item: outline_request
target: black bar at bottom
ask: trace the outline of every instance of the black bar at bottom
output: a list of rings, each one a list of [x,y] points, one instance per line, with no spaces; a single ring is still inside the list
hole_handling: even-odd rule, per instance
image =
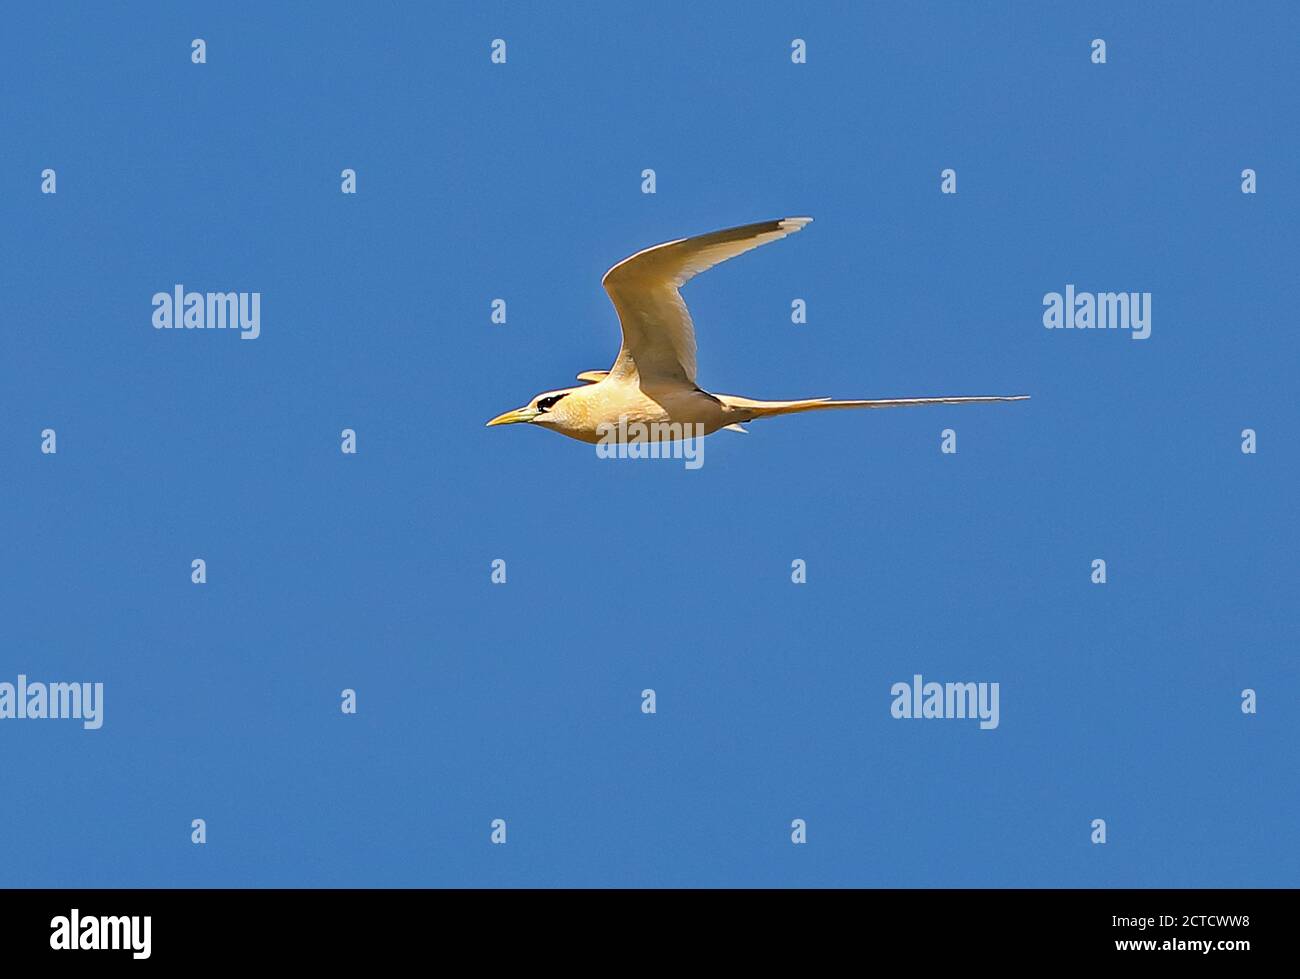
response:
[[[694,947],[737,960],[762,959],[780,951],[793,954],[849,952],[855,960],[903,953],[929,965],[945,961],[994,962],[1095,960],[1184,963],[1198,959],[1224,966],[1281,958],[1292,939],[1283,934],[1297,901],[1292,890],[192,890],[0,890],[0,953],[7,964],[95,968],[110,962],[136,968],[276,964],[339,966],[401,964],[413,953],[436,951],[439,961],[464,953],[499,966],[513,954],[532,962],[558,955],[573,963],[622,948],[629,957],[682,964],[674,949]]]

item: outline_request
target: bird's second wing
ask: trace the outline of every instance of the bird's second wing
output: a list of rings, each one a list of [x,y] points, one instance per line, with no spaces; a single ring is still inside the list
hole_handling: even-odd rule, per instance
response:
[[[800,230],[813,219],[805,217],[793,217],[747,225],[652,246],[621,261],[606,273],[602,282],[620,317],[624,342],[610,374],[617,379],[639,378],[696,384],[696,344],[692,319],[678,289],[695,275],[719,263]]]

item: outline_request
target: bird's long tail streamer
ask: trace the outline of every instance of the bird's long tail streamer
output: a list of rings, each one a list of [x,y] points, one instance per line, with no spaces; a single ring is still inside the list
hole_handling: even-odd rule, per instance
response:
[[[966,396],[874,400],[838,400],[823,398],[786,401],[762,401],[727,395],[718,395],[724,404],[745,414],[748,419],[827,409],[860,408],[884,408],[939,404],[983,403],[1028,400],[1028,395],[1004,396]]]

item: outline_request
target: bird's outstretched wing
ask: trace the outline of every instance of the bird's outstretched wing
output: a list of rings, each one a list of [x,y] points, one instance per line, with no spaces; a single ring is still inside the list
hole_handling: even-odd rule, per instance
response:
[[[601,280],[619,315],[623,334],[623,344],[610,373],[615,380],[677,381],[694,385],[696,374],[696,344],[692,319],[678,289],[693,276],[724,261],[802,229],[812,218],[794,217],[756,223],[656,245],[639,252],[613,266]]]

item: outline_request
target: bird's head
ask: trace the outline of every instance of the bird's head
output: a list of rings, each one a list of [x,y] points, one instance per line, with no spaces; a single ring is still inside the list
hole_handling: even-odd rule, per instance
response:
[[[565,414],[563,400],[576,390],[575,388],[540,393],[528,405],[501,414],[486,423],[487,427],[525,422],[534,424],[549,425],[562,424]]]

